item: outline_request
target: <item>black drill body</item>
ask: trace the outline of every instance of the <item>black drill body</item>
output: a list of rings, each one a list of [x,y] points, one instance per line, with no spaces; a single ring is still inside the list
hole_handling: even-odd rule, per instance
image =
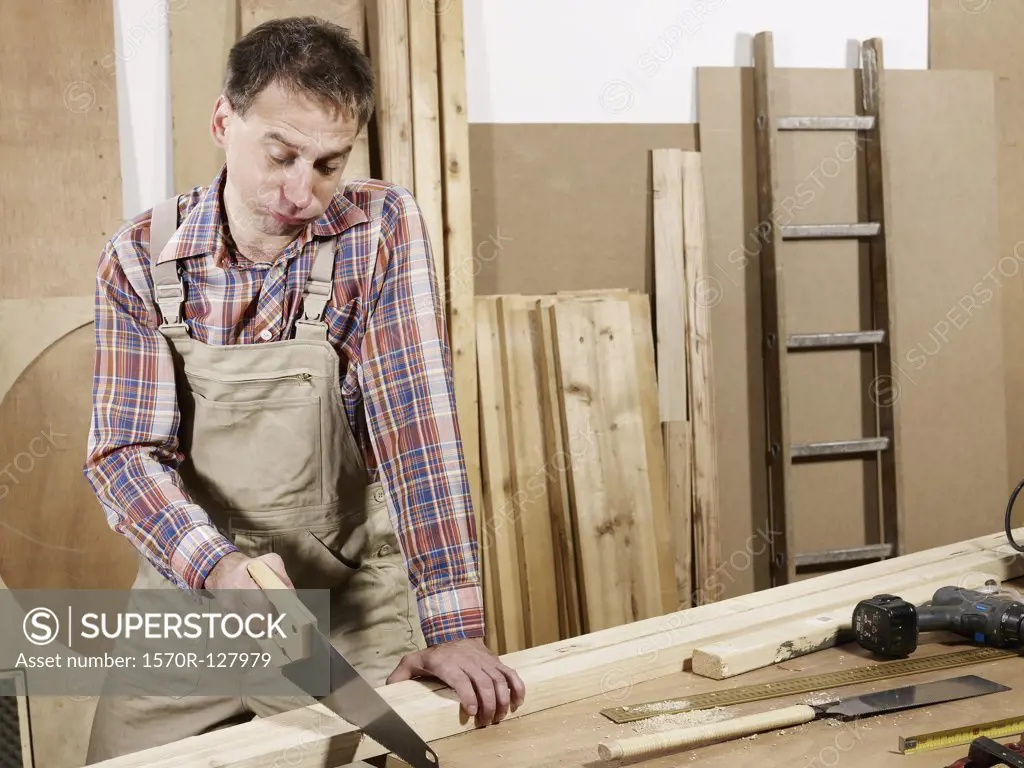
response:
[[[862,647],[884,656],[903,657],[915,650],[919,633],[930,631],[948,631],[969,639],[975,643],[989,647],[1016,648],[1024,645],[1024,604],[1005,594],[983,592],[951,586],[936,590],[931,601],[919,608],[893,595],[880,595],[858,604],[853,613],[853,630],[858,642]]]

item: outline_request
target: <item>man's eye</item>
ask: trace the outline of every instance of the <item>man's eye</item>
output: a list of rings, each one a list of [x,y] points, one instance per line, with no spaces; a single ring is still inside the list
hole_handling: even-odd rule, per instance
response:
[[[319,166],[318,171],[324,175],[329,176],[334,174],[339,168],[332,166]]]
[[[285,158],[282,158],[270,155],[270,160],[276,165],[284,165],[289,161]]]

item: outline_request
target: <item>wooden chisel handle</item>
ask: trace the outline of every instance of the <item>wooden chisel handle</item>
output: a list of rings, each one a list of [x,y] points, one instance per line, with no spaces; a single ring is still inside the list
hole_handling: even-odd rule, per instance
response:
[[[815,709],[806,705],[795,705],[787,708],[731,719],[726,721],[621,739],[598,745],[598,754],[605,761],[628,758],[645,757],[672,749],[697,746],[813,721],[817,714]]]

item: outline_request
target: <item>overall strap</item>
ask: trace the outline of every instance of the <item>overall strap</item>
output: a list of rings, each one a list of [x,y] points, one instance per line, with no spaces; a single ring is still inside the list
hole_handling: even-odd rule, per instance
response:
[[[333,237],[321,241],[318,245],[304,291],[302,310],[299,318],[295,323],[295,338],[327,340],[328,328],[323,316],[332,293],[334,265],[334,253],[338,239]],[[381,195],[371,200],[369,206],[370,244],[371,252],[376,253],[379,243],[385,196]],[[376,259],[370,259],[371,267],[376,263]]]
[[[304,290],[301,314],[295,322],[295,338],[327,340],[328,329],[323,317],[332,292],[334,265],[334,252],[337,242],[337,238],[327,238],[318,244]]]
[[[170,242],[178,227],[178,197],[174,196],[157,204],[152,210],[150,230],[150,248],[151,270],[154,286],[154,298],[161,316],[160,332],[175,334],[187,333],[187,327],[182,321],[183,306],[185,298],[184,289],[178,271],[177,260],[169,259],[157,264],[160,255],[167,248],[176,246]]]

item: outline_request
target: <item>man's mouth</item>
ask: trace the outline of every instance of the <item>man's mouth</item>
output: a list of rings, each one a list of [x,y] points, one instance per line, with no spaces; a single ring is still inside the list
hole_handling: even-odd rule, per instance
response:
[[[306,220],[287,216],[271,210],[270,213],[277,222],[289,226],[295,226],[304,224]]]

